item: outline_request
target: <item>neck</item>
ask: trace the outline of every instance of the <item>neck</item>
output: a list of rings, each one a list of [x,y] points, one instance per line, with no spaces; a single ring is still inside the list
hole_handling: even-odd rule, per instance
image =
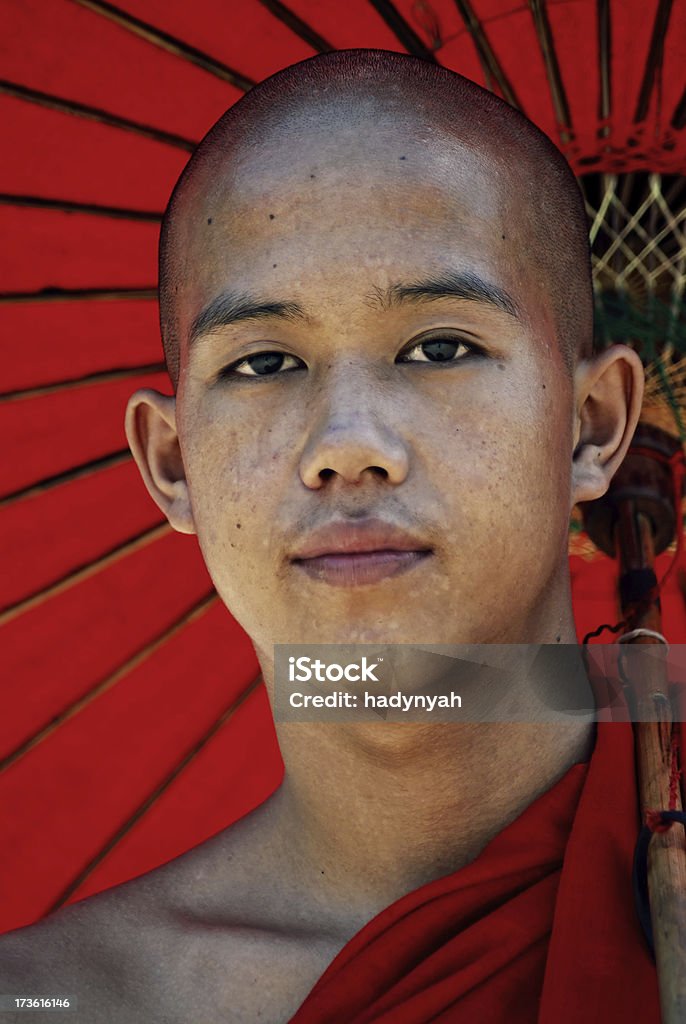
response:
[[[566,773],[573,764],[590,759],[595,733],[592,721],[560,724],[514,723],[348,726],[283,723],[277,733],[286,768],[284,782],[268,803],[273,823],[299,881],[306,887],[313,881],[331,904],[356,913],[364,907],[378,910],[421,885],[456,870],[473,860],[491,839]]]
[[[593,713],[545,721],[535,713],[519,715],[519,721],[443,722],[387,721],[275,722],[285,769],[284,781],[274,795],[259,808],[254,823],[260,835],[277,836],[283,874],[300,892],[311,892],[340,916],[367,917],[422,885],[465,866],[477,856],[486,844],[565,774],[573,764],[589,760],[596,736]],[[567,615],[559,616],[553,636],[563,644],[578,644],[570,607]],[[265,650],[261,662],[267,688],[273,699],[273,663]],[[518,679],[532,699],[542,690],[531,684],[531,672],[522,670]],[[555,692],[559,678],[554,666],[544,670],[546,684]]]

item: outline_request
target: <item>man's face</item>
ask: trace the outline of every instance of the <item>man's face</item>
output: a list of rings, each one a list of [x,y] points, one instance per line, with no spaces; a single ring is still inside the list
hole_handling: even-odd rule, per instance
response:
[[[261,651],[278,642],[369,642],[461,643],[553,641],[550,610],[569,598],[565,573],[572,451],[573,388],[563,369],[548,300],[532,260],[531,199],[522,199],[505,158],[489,157],[429,126],[379,119],[379,123],[320,124],[296,134],[268,135],[192,198],[185,228],[186,273],[178,303],[183,337],[202,310],[224,292],[246,293],[259,302],[298,303],[307,318],[273,316],[221,325],[183,349],[177,400],[177,425],[199,543],[218,593]],[[308,569],[291,559],[313,529],[343,518],[376,516],[410,531],[426,552],[402,572],[342,584],[335,569]],[[509,294],[520,310],[517,317],[486,301],[446,296],[389,303],[379,298],[394,284],[410,285],[451,275],[470,274]],[[260,353],[274,353],[273,359],[245,361]]]

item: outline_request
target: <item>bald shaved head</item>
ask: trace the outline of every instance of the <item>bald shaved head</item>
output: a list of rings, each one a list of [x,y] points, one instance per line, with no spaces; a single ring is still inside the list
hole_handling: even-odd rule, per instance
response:
[[[421,160],[422,144],[435,160],[443,160],[446,180],[451,176],[452,143],[480,154],[489,165],[494,194],[477,196],[474,203],[493,204],[501,218],[502,243],[531,266],[549,303],[557,344],[570,377],[578,358],[587,358],[593,353],[593,303],[588,229],[581,191],[569,166],[553,142],[526,118],[490,92],[450,70],[410,56],[387,51],[359,49],[326,53],[286,68],[257,85],[223,115],[198,146],[175,187],[163,219],[160,243],[160,315],[163,345],[169,374],[176,391],[193,318],[183,318],[182,309],[205,253],[203,230],[212,223],[212,211],[223,203],[249,202],[251,167],[279,178],[280,158],[292,146],[308,149],[314,161],[321,152],[326,162],[355,167],[362,151],[372,152],[381,137],[415,145],[414,156],[399,155],[398,160]]]
[[[581,190],[565,159],[549,139],[508,105],[461,76],[413,57],[378,50],[351,50],[321,55],[288,68],[257,86],[219,120],[190,160],[166,210],[161,237],[160,300],[164,344],[174,395],[142,387],[128,400],[126,434],[149,491],[176,530],[195,534],[218,594],[252,641],[269,687],[274,685],[273,649],[276,643],[471,643],[574,642],[575,632],[569,589],[569,514],[575,504],[602,496],[626,452],[640,414],[644,376],[640,356],[626,345],[593,353],[593,296],[587,224]],[[373,561],[312,553],[311,542],[332,523],[376,519],[400,526],[417,541],[414,553],[385,551],[372,576]]]
[[[264,803],[205,859],[217,899],[188,900],[182,890],[197,888],[194,866],[161,893],[171,910],[260,923],[257,897],[231,901],[256,864],[274,894],[266,927],[290,936],[292,893],[303,891],[294,926],[310,947],[325,951],[413,883],[435,877],[467,848],[450,842],[435,824],[476,806],[466,782],[477,777],[496,798],[494,814],[478,815],[493,832],[520,811],[497,796],[519,784],[518,809],[585,756],[593,723],[573,722],[575,742],[565,743],[557,722],[541,758],[540,692],[527,686],[527,665],[497,688],[518,734],[487,732],[489,724],[410,722],[402,730],[371,719],[366,693],[345,701],[341,729],[321,728],[309,693],[293,693],[278,665],[278,645],[362,645],[377,658],[380,644],[400,653],[387,679],[421,695],[437,680],[456,684],[448,659],[438,673],[401,655],[416,646],[454,653],[456,645],[575,645],[576,631],[570,591],[569,518],[573,505],[602,497],[628,449],[641,411],[644,376],[639,353],[620,345],[592,353],[593,310],[588,232],[580,188],[556,146],[521,115],[465,78],[416,58],[374,49],[331,52],[289,67],[257,86],[223,116],[199,146],[176,187],[163,220],[160,256],[160,310],[165,350],[174,395],[144,385],[128,398],[126,436],[148,492],[176,531],[195,536],[216,593],[258,656],[260,686],[272,704],[284,771],[279,793]],[[206,630],[206,659],[220,679],[223,649]],[[159,573],[166,589],[175,585],[166,559]],[[370,824],[380,818],[380,839],[370,842]],[[441,798],[444,789],[459,789],[461,802]],[[287,860],[261,855],[281,844]]]

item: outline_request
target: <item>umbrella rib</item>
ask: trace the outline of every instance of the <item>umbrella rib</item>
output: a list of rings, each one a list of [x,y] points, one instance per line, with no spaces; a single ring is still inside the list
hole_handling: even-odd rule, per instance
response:
[[[469,0],[455,0],[455,4],[474,43],[478,56],[486,75],[487,81],[490,75],[494,79],[503,98],[516,109],[521,110],[521,106],[512,85],[501,66],[480,22],[473,9]]]
[[[183,613],[157,636],[128,658],[117,668],[87,692],[57,713],[52,719],[0,761],[0,774],[51,735],[61,726],[109,689],[117,682],[136,668],[171,639],[175,635],[198,617],[218,599],[216,593],[213,589],[188,610]]]
[[[131,209],[76,201],[10,193],[0,193],[0,204],[25,207],[40,208],[70,212],[76,212],[122,219],[159,223],[162,218],[162,213],[149,211]]]
[[[157,300],[158,294],[156,287],[139,288],[93,288],[71,289],[47,287],[39,291],[23,292],[12,292],[0,293],[0,304],[19,303],[28,302],[90,300],[129,300],[133,299],[152,300]]]
[[[255,81],[186,42],[124,11],[105,0],[76,0],[74,1],[92,12],[108,19],[124,29],[167,52],[197,66],[203,70],[232,85],[243,92],[247,92],[255,85]]]
[[[62,892],[46,913],[52,913],[65,903],[119,842],[126,836],[131,829],[164,793],[172,783],[192,762],[195,758],[207,745],[223,725],[227,722],[254,691],[258,689],[263,680],[261,672],[245,689],[221,714],[210,728],[183,757],[161,783],[157,786],[118,830],[105,844],[78,875]]]
[[[166,367],[164,362],[157,362],[149,364],[127,367],[111,368],[74,378],[69,378],[58,382],[5,392],[0,392],[0,406],[4,403],[19,400],[30,399],[86,386],[92,383],[101,383],[133,377],[143,374],[164,371]]]
[[[329,52],[337,48],[331,44],[303,19],[278,0],[257,0],[260,4],[276,18],[288,27],[293,33],[297,35],[313,49],[319,52]]]
[[[399,41],[411,55],[421,58],[434,63],[438,63],[434,53],[426,45],[390,0],[367,0],[382,18],[393,32]]]
[[[673,0],[660,0],[655,18],[650,46],[633,121],[637,124],[646,118],[649,107],[657,70],[661,66],[663,57],[665,39],[670,18]]]
[[[38,496],[53,488],[98,471],[109,468],[127,461],[133,457],[128,447],[119,451],[103,456],[43,479],[26,487],[10,493],[0,498],[0,509],[15,502]]]
[[[80,566],[53,583],[16,603],[0,610],[0,627],[4,626],[21,615],[42,605],[49,600],[61,594],[132,554],[173,531],[169,523],[166,519],[152,527],[112,548],[107,552],[85,566]]]
[[[559,132],[562,143],[568,143],[571,138],[571,122],[569,106],[562,78],[547,10],[542,0],[529,0],[529,6],[531,11],[538,40],[545,66]]]
[[[676,107],[670,123],[671,127],[676,130],[682,130],[686,125],[686,89],[685,89]]]
[[[49,109],[102,123],[108,126],[134,133],[188,152],[193,152],[197,145],[195,141],[134,121],[76,101],[68,100],[14,83],[0,78],[0,94],[8,95]]]
[[[598,38],[599,72],[600,86],[598,108],[598,117],[601,122],[607,122],[611,116],[612,108],[611,75],[610,71],[611,63],[611,29],[610,0],[598,0]],[[599,137],[607,137],[610,133],[610,126],[606,123],[598,130]]]
[[[156,651],[166,644],[170,639],[198,617],[218,600],[217,592],[213,589],[188,610],[183,613],[157,636],[128,658],[117,668],[83,695],[59,712],[45,725],[11,752],[0,760],[0,774],[21,759],[32,749],[49,737],[59,728],[146,660]]]

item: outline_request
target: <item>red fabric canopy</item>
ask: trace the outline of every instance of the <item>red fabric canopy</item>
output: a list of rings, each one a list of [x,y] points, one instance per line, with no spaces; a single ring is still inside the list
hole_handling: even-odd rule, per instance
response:
[[[123,424],[125,402],[134,389],[147,384],[169,393],[156,323],[156,243],[161,212],[190,152],[215,119],[253,83],[283,67],[327,48],[374,47],[410,52],[458,70],[516,103],[560,145],[577,170],[626,169],[681,170],[685,153],[686,5],[645,0],[535,4],[473,1],[348,0],[343,18],[340,3],[197,0],[123,0],[115,5],[97,0],[0,0],[0,110],[5,144],[0,169],[0,325],[3,353],[0,417],[4,456],[0,495],[0,638],[4,674],[0,731],[0,827],[0,930],[30,923],[62,900],[77,899],[151,869],[221,829],[265,799],[281,779],[282,766],[263,690],[248,691],[259,670],[250,641],[218,602],[195,540],[172,533],[147,494],[126,446]],[[599,623],[618,619],[611,560],[585,561],[573,558],[574,601],[580,638]],[[673,577],[663,605],[666,630],[673,641],[686,636],[683,602]]]

